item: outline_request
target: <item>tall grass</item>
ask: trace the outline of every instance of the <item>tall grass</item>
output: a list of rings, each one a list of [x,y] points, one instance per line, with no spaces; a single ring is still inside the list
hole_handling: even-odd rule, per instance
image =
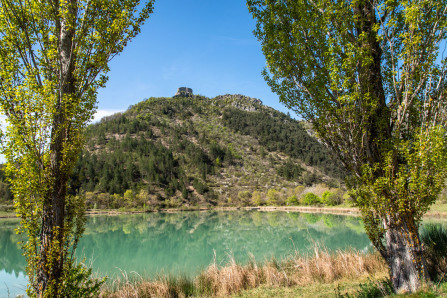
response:
[[[177,279],[161,277],[151,281],[141,279],[132,281],[121,280],[116,282],[114,287],[108,286],[103,289],[102,297],[180,297],[217,296],[224,297],[243,290],[257,287],[261,285],[274,286],[287,286],[306,285],[319,282],[331,282],[346,278],[354,279],[363,276],[386,272],[386,265],[378,254],[366,254],[356,251],[339,251],[335,253],[330,253],[325,249],[315,247],[313,256],[304,256],[297,253],[290,257],[280,261],[274,259],[258,265],[253,259],[246,265],[238,265],[233,258],[227,265],[220,267],[216,264],[212,264],[193,280],[182,277]]]
[[[434,280],[446,279],[447,273],[447,230],[444,225],[436,224],[427,224],[422,228],[421,233],[421,240],[425,247],[425,253],[427,264],[427,268],[431,279]]]
[[[146,280],[138,275],[129,277],[125,272],[122,272],[122,276],[117,278],[111,283],[105,285],[102,290],[100,297],[174,297],[190,297],[196,295],[196,288],[193,281],[185,277],[178,277],[174,278],[169,276],[163,276],[159,277],[154,280]]]

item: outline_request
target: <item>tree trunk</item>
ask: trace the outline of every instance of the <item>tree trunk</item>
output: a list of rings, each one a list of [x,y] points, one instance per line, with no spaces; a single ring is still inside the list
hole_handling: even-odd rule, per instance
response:
[[[381,68],[382,58],[382,50],[377,37],[375,8],[372,2],[365,0],[359,0],[353,8],[356,24],[357,37],[360,42],[358,46],[363,52],[368,54],[371,60],[361,60],[358,65],[361,99],[359,107],[360,122],[364,122],[366,127],[363,137],[364,158],[372,168],[377,165],[383,165],[384,153],[394,150],[388,143],[392,138],[389,107],[387,107],[385,93],[383,88]],[[390,270],[390,277],[395,292],[414,292],[418,290],[424,280],[428,278],[421,244],[419,239],[418,228],[412,216],[400,211],[393,211],[391,205],[388,215],[381,219],[385,229],[384,239],[370,233],[370,238],[386,260]],[[383,168],[377,167],[374,174],[375,177],[384,177]],[[398,172],[397,154],[395,153],[394,172]],[[359,172],[359,177],[363,174]]]
[[[418,229],[412,217],[403,218],[401,215],[399,224],[388,218],[384,220],[386,232],[385,231],[386,251],[386,260],[389,266],[390,272],[390,279],[393,285],[393,288],[396,293],[401,293],[416,292],[424,281],[429,279],[422,247],[419,237]]]
[[[70,24],[70,20],[62,19],[56,23],[56,29],[59,38],[58,42],[60,65],[61,70],[58,76],[59,87],[52,126],[50,150],[50,186],[46,195],[43,210],[41,236],[40,262],[37,274],[38,289],[36,291],[40,297],[47,291],[48,287],[54,287],[50,294],[53,296],[59,296],[59,285],[62,281],[64,266],[67,252],[64,247],[67,232],[65,220],[67,187],[70,171],[64,156],[65,146],[70,141],[69,130],[70,120],[67,115],[67,102],[75,92],[73,41],[75,30],[73,24]],[[69,0],[67,4],[71,16],[76,16],[76,0]],[[55,1],[55,7],[59,7],[58,1]]]
[[[390,112],[386,102],[386,98],[383,86],[383,79],[381,70],[382,56],[382,50],[379,42],[377,38],[377,33],[374,28],[377,23],[375,12],[375,8],[371,1],[363,0],[359,0],[357,5],[354,9],[354,13],[356,17],[356,24],[357,38],[359,41],[358,47],[371,58],[371,62],[366,59],[361,59],[358,64],[359,80],[359,90],[361,94],[361,98],[359,108],[359,123],[365,123],[366,128],[363,137],[364,158],[372,165],[382,160],[383,149],[387,146],[386,141],[390,139],[391,135],[391,130],[389,121]]]

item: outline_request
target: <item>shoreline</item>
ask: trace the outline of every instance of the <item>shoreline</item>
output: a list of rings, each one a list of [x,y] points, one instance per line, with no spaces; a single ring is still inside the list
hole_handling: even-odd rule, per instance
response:
[[[263,211],[267,212],[276,211],[289,212],[312,213],[331,214],[335,215],[356,216],[360,217],[361,215],[359,210],[354,207],[330,207],[308,206],[251,206],[247,207],[220,207],[208,208],[204,207],[183,209],[179,208],[174,208],[155,210],[136,210],[132,211],[106,210],[87,210],[86,215],[111,215],[130,214],[153,213],[157,212],[168,213],[188,212],[195,211],[203,212],[212,211],[236,211],[240,210],[245,211]],[[427,219],[434,219],[438,218],[447,219],[447,212],[435,211],[428,211],[423,217]]]
[[[266,212],[275,211],[309,213],[317,213],[352,216],[360,216],[360,212],[357,208],[351,207],[344,207],[340,208],[334,207],[302,206],[256,206],[251,207],[225,207],[205,208],[206,207],[199,208],[190,208],[186,209],[176,208],[153,210],[128,210],[124,211],[116,210],[96,210],[88,209],[85,214],[89,216],[98,215],[109,215],[111,216],[125,214],[132,214],[153,213],[157,212],[170,213],[197,211],[203,212],[210,211],[235,211],[239,210],[252,211],[264,211]],[[442,218],[447,219],[447,212],[441,212],[433,210],[435,211],[428,211],[424,216],[424,218]],[[0,219],[14,218],[18,218],[15,213],[7,213],[3,214],[0,214]]]

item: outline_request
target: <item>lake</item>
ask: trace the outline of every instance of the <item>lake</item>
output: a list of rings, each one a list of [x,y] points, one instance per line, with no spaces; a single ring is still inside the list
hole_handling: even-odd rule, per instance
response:
[[[92,216],[88,218],[85,234],[80,242],[77,257],[84,257],[98,275],[120,276],[125,272],[129,275],[136,273],[148,277],[153,277],[159,274],[193,276],[215,261],[220,265],[224,265],[232,258],[241,263],[245,263],[252,258],[260,262],[274,257],[279,259],[290,255],[297,251],[304,254],[311,253],[315,245],[319,244],[331,250],[352,248],[364,251],[371,249],[371,243],[365,234],[361,219],[357,217],[335,215],[288,212],[233,211],[219,212],[210,211],[202,212],[159,213],[107,216]],[[0,297],[11,296],[25,292],[26,280],[24,273],[26,263],[18,244],[20,238],[13,230],[18,225],[18,220],[0,220]]]

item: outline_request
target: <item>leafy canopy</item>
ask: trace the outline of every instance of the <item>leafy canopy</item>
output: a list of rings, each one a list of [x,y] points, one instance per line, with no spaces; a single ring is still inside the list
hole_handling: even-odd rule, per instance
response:
[[[263,75],[274,92],[278,93],[282,102],[312,123],[318,135],[354,175],[357,182],[365,187],[359,195],[363,198],[359,205],[373,208],[380,213],[387,213],[390,206],[394,211],[407,210],[419,219],[436,197],[443,185],[446,163],[445,155],[446,93],[446,74],[447,58],[442,55],[446,45],[447,27],[447,1],[368,1],[371,5],[370,19],[364,20],[366,12],[358,9],[366,2],[362,0],[331,1],[327,0],[289,1],[262,0],[248,0],[248,7],[258,22],[255,34],[261,42],[267,65]]]
[[[353,176],[349,182],[363,216],[367,232],[374,245],[388,261],[395,290],[416,291],[421,277],[426,276],[420,242],[417,228],[422,216],[436,199],[444,184],[447,172],[446,113],[446,80],[447,60],[445,56],[447,29],[447,0],[413,0],[248,0],[247,4],[257,23],[255,34],[261,42],[267,65],[263,75],[270,86],[284,104],[312,123],[314,129],[323,142],[336,154]]]
[[[0,111],[7,116],[7,127],[2,140],[2,148],[8,162],[7,169],[11,181],[16,210],[21,219],[20,231],[27,234],[29,240],[23,244],[28,263],[27,272],[30,282],[29,293],[50,296],[68,296],[70,276],[84,276],[82,267],[75,265],[71,259],[70,247],[75,247],[83,231],[83,202],[67,195],[66,184],[84,140],[83,129],[91,119],[95,109],[97,90],[107,82],[108,62],[122,51],[129,41],[139,33],[142,25],[152,11],[153,0],[143,5],[138,1],[67,0],[59,1],[0,0]]]

